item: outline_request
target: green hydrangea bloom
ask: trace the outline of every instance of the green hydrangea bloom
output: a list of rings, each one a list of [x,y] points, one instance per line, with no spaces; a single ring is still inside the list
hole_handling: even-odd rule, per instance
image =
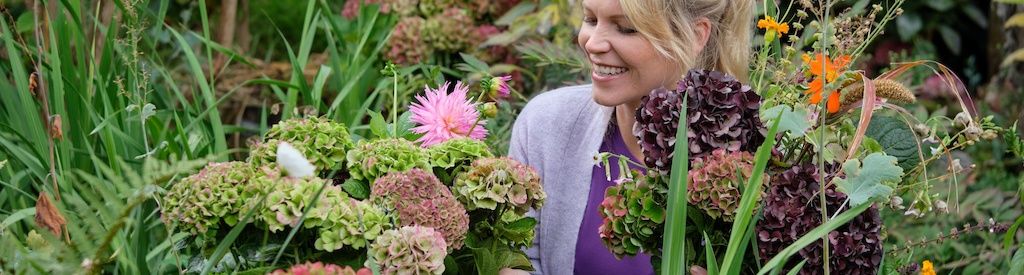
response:
[[[370,247],[370,254],[380,266],[382,274],[441,274],[445,271],[444,259],[447,255],[445,240],[441,234],[430,227],[412,226],[407,226],[399,229],[385,231]]]
[[[443,13],[436,14],[427,18],[423,25],[423,41],[437,51],[448,52],[460,52],[472,48],[479,39],[475,32],[475,24],[473,19],[467,12],[462,9],[453,7],[445,9]]]
[[[667,185],[660,177],[651,175],[644,176],[633,170],[633,179],[625,178],[617,180],[617,184],[608,188],[599,209],[603,222],[599,229],[599,235],[605,245],[619,260],[624,256],[633,256],[642,251],[659,251],[662,243],[667,202]]]
[[[741,199],[740,186],[744,185],[750,177],[752,172],[754,159],[753,154],[746,152],[728,152],[724,149],[716,149],[713,153],[700,158],[694,159],[689,174],[687,185],[689,202],[706,213],[713,218],[720,218],[727,222],[733,221]],[[768,183],[766,177],[764,183]]]
[[[371,203],[348,198],[349,199],[331,202],[329,207],[322,210],[324,215],[319,225],[318,238],[314,243],[315,249],[326,251],[334,251],[347,246],[356,249],[366,247],[368,243],[376,239],[386,230],[392,228],[392,217],[386,214],[384,210]]]
[[[441,13],[450,7],[457,6],[457,0],[420,0],[418,6],[420,11],[423,16],[427,17],[439,14]]]
[[[457,166],[468,166],[475,160],[486,157],[493,157],[489,147],[482,141],[469,138],[455,138],[430,147],[428,149],[432,166],[447,169],[457,168]]]
[[[454,180],[455,176],[462,172],[466,171],[472,163],[478,159],[488,157],[494,157],[489,148],[483,141],[467,138],[455,138],[432,146],[427,149],[430,159],[431,164],[434,168],[434,174],[443,182],[450,185]]]
[[[353,143],[347,128],[344,124],[317,117],[284,120],[275,125],[268,131],[265,141],[253,145],[248,161],[255,167],[267,166],[276,167],[276,155],[278,143],[282,141],[287,142],[298,150],[317,168],[316,172],[333,171],[343,168],[347,152],[354,147]]]
[[[494,210],[501,208],[513,210],[520,214],[526,213],[530,208],[539,209],[542,205],[546,196],[540,184],[540,176],[531,168],[510,158],[504,157],[502,158],[485,158],[475,161],[467,172],[459,174],[452,189],[458,199],[466,206],[467,210],[485,209]]]
[[[225,163],[211,163],[197,173],[181,180],[173,185],[163,197],[161,217],[164,222],[169,225],[176,222],[179,230],[186,231],[195,234],[203,234],[210,230],[219,228],[222,222],[233,226],[238,220],[242,205],[247,199],[242,193],[253,174],[253,170],[248,164],[241,162],[227,162]]]
[[[348,198],[346,194],[337,187],[320,178],[314,177],[295,178],[281,176],[277,170],[265,169],[265,173],[253,179],[252,184],[261,192],[265,193],[266,197],[263,207],[258,210],[257,215],[258,219],[267,225],[269,230],[273,232],[284,230],[286,225],[291,226],[297,225],[305,208],[312,205],[314,197],[320,188],[325,185],[321,200],[326,202]],[[304,224],[307,228],[319,225],[319,212],[311,210]]]
[[[357,146],[347,154],[349,175],[354,179],[372,182],[390,172],[402,172],[417,168],[430,170],[429,157],[426,150],[405,139],[379,139],[375,140],[361,140]]]

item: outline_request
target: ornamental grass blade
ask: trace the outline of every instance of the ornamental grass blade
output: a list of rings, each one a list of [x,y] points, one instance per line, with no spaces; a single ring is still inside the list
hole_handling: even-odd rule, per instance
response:
[[[719,269],[717,259],[715,255],[709,238],[706,231],[702,231],[704,240],[704,244],[706,256],[706,265],[708,274],[719,274]]]
[[[689,153],[687,133],[687,115],[688,97],[684,95],[678,123],[669,187],[669,191],[667,207],[667,217],[663,247],[662,274],[685,274],[686,261],[685,254],[685,245],[687,214],[688,209],[686,183],[688,176],[689,169],[688,165]]]
[[[779,122],[781,119],[781,114],[773,120],[773,123],[768,132],[765,136],[767,137],[755,154],[754,167],[741,196],[740,207],[737,213],[737,219],[732,225],[730,237],[725,256],[722,261],[723,265],[721,269],[723,274],[738,273],[740,267],[746,245],[749,240],[748,236],[754,227],[754,208],[758,201],[757,197],[760,195],[763,187],[762,180],[766,167],[770,160],[772,151],[776,142],[775,136],[779,128]]]

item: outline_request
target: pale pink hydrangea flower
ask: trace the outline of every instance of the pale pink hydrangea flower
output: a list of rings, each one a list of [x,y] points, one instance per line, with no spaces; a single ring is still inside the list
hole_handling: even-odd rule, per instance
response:
[[[418,95],[414,98],[418,101],[409,106],[412,113],[411,121],[419,126],[412,129],[413,133],[425,134],[418,140],[424,148],[458,137],[466,137],[479,140],[483,140],[486,136],[485,121],[480,119],[480,115],[476,108],[477,104],[470,101],[466,96],[470,88],[461,82],[457,82],[452,93],[447,93],[450,83],[446,83],[438,89],[425,88],[425,95]]]

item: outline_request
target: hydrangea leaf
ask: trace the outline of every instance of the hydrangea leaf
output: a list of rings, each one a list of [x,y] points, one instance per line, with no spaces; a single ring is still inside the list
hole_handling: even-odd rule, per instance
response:
[[[371,192],[369,187],[367,183],[359,180],[349,179],[344,182],[340,187],[353,198],[360,200],[368,198]]]
[[[770,125],[770,118],[780,117],[779,120],[779,132],[788,132],[793,137],[802,137],[811,126],[807,119],[808,113],[806,109],[802,108],[795,109],[787,105],[782,104],[763,111],[760,117],[764,120],[765,125]]]
[[[384,138],[389,137],[389,133],[386,121],[381,113],[375,111],[371,111],[367,113],[371,116],[370,125],[370,129],[373,134],[378,137]]]
[[[880,153],[873,153],[864,158],[863,167],[860,160],[856,159],[849,160],[843,164],[843,170],[847,178],[838,178],[835,180],[838,188],[849,197],[851,207],[855,207],[867,202],[877,199],[889,197],[894,189],[884,183],[889,182],[898,182],[903,175],[903,169],[897,166],[897,158]]]

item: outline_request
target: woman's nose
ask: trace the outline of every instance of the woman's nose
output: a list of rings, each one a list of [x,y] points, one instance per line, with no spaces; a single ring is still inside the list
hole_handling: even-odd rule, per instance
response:
[[[592,28],[586,40],[584,47],[587,52],[592,54],[603,53],[609,51],[611,47],[610,43],[607,38],[600,26]]]

